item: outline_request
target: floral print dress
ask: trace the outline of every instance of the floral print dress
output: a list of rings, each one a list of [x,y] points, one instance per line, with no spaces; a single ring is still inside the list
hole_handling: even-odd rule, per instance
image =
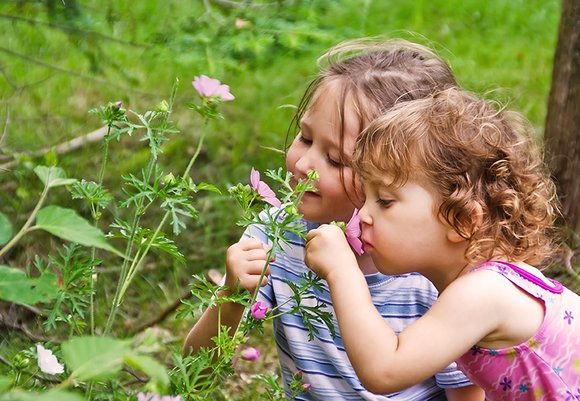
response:
[[[475,346],[457,361],[458,366],[473,382],[483,388],[489,401],[533,401],[580,401],[580,296],[562,286],[559,282],[549,279],[543,280],[527,271],[509,263],[492,261],[483,264],[472,270],[490,270],[500,274],[534,298],[539,299],[545,306],[544,321],[534,336],[525,342],[513,347],[498,349],[491,349]]]

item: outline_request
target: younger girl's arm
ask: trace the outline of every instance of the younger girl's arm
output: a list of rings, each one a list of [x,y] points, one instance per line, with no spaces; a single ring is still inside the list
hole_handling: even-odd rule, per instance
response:
[[[497,311],[492,307],[484,307],[491,296],[483,291],[486,286],[469,279],[459,285],[457,280],[444,291],[428,313],[409,326],[397,336],[377,311],[373,304],[363,275],[358,268],[355,258],[341,230],[336,226],[324,225],[309,233],[305,263],[328,283],[340,330],[347,354],[362,384],[370,391],[376,393],[391,393],[407,388],[432,376],[446,367],[497,327]]]
[[[269,246],[264,245],[261,241],[255,238],[242,238],[239,242],[229,247],[226,256],[226,274],[225,283],[228,288],[235,289],[239,281],[240,289],[248,289],[251,293],[257,288],[258,281],[267,259]],[[211,339],[218,335],[218,307],[211,307],[206,310],[190,331],[186,339],[183,349],[185,355],[196,352],[203,347],[210,348],[216,345]],[[230,334],[236,329],[241,320],[244,310],[243,305],[232,303],[225,303],[220,306],[219,325],[231,327]],[[267,271],[260,285],[263,286],[267,284],[269,271]]]

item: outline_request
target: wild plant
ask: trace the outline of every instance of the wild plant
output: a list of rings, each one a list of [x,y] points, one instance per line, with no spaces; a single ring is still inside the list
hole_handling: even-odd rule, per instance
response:
[[[0,400],[76,401],[81,400],[186,400],[219,399],[225,380],[234,374],[233,365],[237,358],[255,359],[260,352],[244,348],[249,336],[279,314],[279,307],[269,311],[256,301],[257,291],[235,291],[224,297],[225,286],[212,283],[202,275],[194,276],[191,287],[192,297],[185,300],[176,318],[182,319],[201,309],[233,301],[245,305],[246,311],[242,324],[234,330],[219,324],[215,347],[184,357],[180,349],[181,341],[175,345],[161,343],[151,330],[132,336],[123,335],[117,320],[128,290],[151,252],[162,252],[183,263],[188,262],[174,241],[200,213],[194,206],[199,192],[222,193],[215,185],[193,181],[189,173],[203,146],[205,132],[201,133],[192,156],[181,173],[163,172],[159,162],[164,144],[179,132],[171,120],[178,86],[177,80],[168,99],[162,101],[153,109],[142,114],[126,109],[121,102],[112,102],[90,111],[104,122],[106,130],[103,142],[103,157],[95,180],[69,178],[61,167],[36,165],[34,172],[44,185],[35,207],[15,234],[9,216],[0,212],[0,264],[0,299],[32,310],[43,320],[44,336],[32,335],[25,339],[21,351],[11,355],[0,355],[5,367],[0,376]],[[314,190],[312,183],[317,177],[315,171],[294,187],[290,185],[291,174],[278,170],[267,170],[266,175],[280,188],[278,197],[253,169],[249,184],[239,184],[228,189],[229,194],[241,207],[240,225],[244,227],[262,227],[270,241],[270,256],[281,249],[288,233],[306,236],[297,207],[304,192]],[[124,174],[121,191],[115,191],[105,187],[105,175],[109,168],[111,142],[138,135],[148,145],[149,159],[140,172]],[[223,102],[235,99],[227,86],[206,76],[196,77],[193,84],[201,100],[187,103],[206,123],[223,118],[219,110]],[[64,241],[64,245],[47,255],[36,255],[32,263],[24,268],[10,265],[15,247],[26,235],[35,230],[42,230]],[[320,320],[333,330],[332,315],[321,305],[305,305],[309,288],[321,286],[317,276],[305,275],[302,285],[289,284],[294,294],[292,312],[301,314],[308,327],[315,333],[311,320]],[[308,388],[297,371],[296,382],[285,396],[275,375],[260,375],[256,377],[267,399],[293,398]],[[74,209],[49,203],[49,191],[64,189],[91,215],[84,217]],[[97,285],[105,267],[111,268],[118,273],[114,295],[108,302]]]

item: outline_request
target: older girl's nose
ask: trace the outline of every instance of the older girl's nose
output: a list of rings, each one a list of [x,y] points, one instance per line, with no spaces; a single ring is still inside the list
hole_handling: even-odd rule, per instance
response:
[[[310,150],[308,150],[303,153],[300,156],[296,162],[296,168],[300,173],[305,175],[305,176],[311,171],[315,169],[312,160],[312,156]]]

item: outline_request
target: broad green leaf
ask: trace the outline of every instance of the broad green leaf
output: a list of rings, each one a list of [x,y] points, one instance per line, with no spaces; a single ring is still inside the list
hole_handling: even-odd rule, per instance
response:
[[[10,377],[4,376],[0,376],[0,394],[4,394],[10,387],[12,383],[12,379]]]
[[[55,274],[48,272],[44,273],[38,278],[28,278],[25,273],[19,269],[6,266],[0,264],[0,299],[21,304],[33,305],[39,302],[46,302],[55,298],[58,294],[57,277]]]
[[[50,188],[58,186],[73,184],[78,180],[66,178],[66,174],[62,168],[56,167],[38,166],[34,168],[34,171],[44,184],[46,187]]]
[[[60,238],[86,246],[100,248],[109,251],[123,257],[121,252],[117,250],[107,242],[104,235],[101,230],[91,224],[85,219],[77,214],[75,210],[52,205],[39,210],[36,221],[36,225],[32,229],[42,229]]]
[[[131,342],[127,340],[120,340],[107,337],[86,336],[74,338],[62,344],[62,351],[63,359],[72,376],[81,381],[86,380],[99,380],[109,378],[115,376],[122,368],[125,356],[131,351]]]
[[[141,371],[147,375],[156,385],[158,391],[164,390],[169,383],[169,377],[165,366],[153,358],[147,355],[141,355],[134,353],[130,353],[125,356],[125,363],[133,368]]]
[[[5,214],[4,214],[0,212],[0,245],[3,245],[7,243],[12,237],[12,226],[10,221]]]

